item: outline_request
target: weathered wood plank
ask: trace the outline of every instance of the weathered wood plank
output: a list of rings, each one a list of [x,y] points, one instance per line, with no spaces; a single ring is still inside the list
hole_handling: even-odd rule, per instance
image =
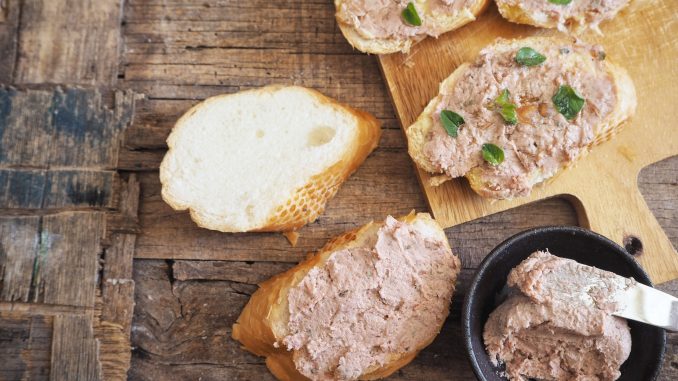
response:
[[[98,361],[101,365],[101,369],[102,379],[108,381],[123,381],[127,379],[127,374],[130,364],[131,352],[129,338],[129,333],[120,325],[104,321],[95,321],[94,326],[94,335],[98,344]]]
[[[136,234],[127,234],[113,233],[111,238],[112,242],[106,249],[104,257],[102,291],[104,303],[102,313],[102,320],[120,325],[125,336],[129,338],[134,306],[134,282],[132,278],[132,267],[136,238]],[[124,217],[136,219],[139,202],[140,186],[135,174],[131,174],[121,192],[121,198],[119,214]]]
[[[50,304],[56,304],[87,307],[94,307],[97,284],[98,262],[100,251],[100,240],[103,233],[104,214],[100,212],[67,212],[59,214],[44,216],[40,236],[40,248],[35,267],[34,283],[36,287],[36,296],[34,301]]]
[[[129,375],[129,381],[181,380],[220,381],[222,380],[237,381],[276,381],[277,379],[270,373],[265,371],[265,366],[262,364],[244,364],[240,365],[220,364],[171,364],[156,362],[141,355],[134,358],[132,364]]]
[[[193,280],[226,280],[234,282],[252,284],[256,285],[279,273],[286,271],[294,265],[293,263],[267,262],[237,262],[215,261],[199,261],[181,260],[175,262],[172,267],[174,279],[182,281]]]
[[[15,301],[28,302],[30,293],[34,266],[38,251],[39,245],[40,217],[34,216],[17,216],[15,217],[0,217],[0,301]]]
[[[21,30],[19,34],[19,47],[15,83],[55,83],[112,85],[116,81],[120,36],[121,0],[93,1],[57,0],[21,1]]]
[[[92,329],[93,323],[91,316],[81,315],[55,315],[54,320],[54,326],[52,342],[51,359],[50,380],[54,381],[83,380],[101,380],[101,370],[98,360],[98,344],[95,340]]]
[[[115,171],[63,170],[4,169],[0,169],[0,209],[48,209],[85,208],[112,209],[116,207],[117,199],[118,176]]]
[[[13,77],[16,60],[17,48],[20,5],[20,1],[4,0],[0,0],[0,51],[4,53],[0,57],[0,83],[11,83]]]
[[[132,92],[115,91],[112,95],[112,105],[108,103],[99,90],[72,88],[49,90],[18,90],[11,88],[0,88],[0,148],[0,167],[17,166],[36,168],[46,168],[71,167],[95,169],[115,168],[117,161],[122,131],[131,121],[135,96]]]
[[[661,161],[661,162],[645,167],[640,173],[638,180],[639,189],[659,223],[673,243],[674,247],[678,247],[678,156]]]
[[[0,380],[45,380],[49,379],[53,324],[52,316],[27,315],[10,312],[0,311],[0,358],[3,362],[0,366]]]

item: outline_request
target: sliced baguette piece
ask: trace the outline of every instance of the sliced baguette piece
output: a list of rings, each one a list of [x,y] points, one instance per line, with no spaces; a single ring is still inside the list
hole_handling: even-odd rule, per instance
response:
[[[290,306],[290,295],[306,289],[307,285],[302,283],[307,276],[325,268],[343,249],[373,248],[377,245],[380,229],[391,229],[395,226],[413,231],[429,245],[435,245],[443,254],[435,264],[428,262],[432,274],[440,274],[440,261],[444,261],[448,267],[442,267],[445,276],[438,276],[437,283],[422,283],[421,290],[433,285],[435,293],[439,294],[438,304],[433,307],[439,308],[438,320],[426,322],[430,334],[422,338],[408,350],[395,353],[386,353],[383,363],[373,365],[347,379],[373,380],[386,377],[407,364],[425,347],[431,343],[439,331],[449,311],[449,304],[461,266],[458,258],[453,255],[444,232],[436,221],[425,213],[412,213],[397,220],[390,217],[383,223],[369,223],[356,230],[348,232],[331,240],[316,254],[284,273],[277,275],[261,284],[259,289],[254,293],[233,327],[232,337],[244,345],[245,349],[257,355],[266,357],[266,363],[271,372],[280,380],[286,381],[309,380],[298,369],[301,350],[286,350],[285,337],[292,334],[289,329],[292,310]],[[415,252],[408,247],[407,256],[414,262],[425,257],[425,253]],[[348,306],[360,295],[356,292],[347,294],[341,305]],[[343,349],[340,340],[333,340],[328,344],[334,346],[329,350],[334,353]],[[322,320],[321,306],[316,309],[307,314]],[[423,301],[415,316],[424,316],[428,310]],[[410,317],[406,323],[414,325],[418,318]],[[355,279],[355,289],[359,289],[362,279]],[[383,340],[398,342],[399,337],[390,337]],[[407,277],[417,277],[416,273],[406,272]],[[330,293],[325,293],[321,300],[331,298]],[[358,315],[358,324],[363,321],[364,315]],[[402,310],[410,305],[403,301]],[[353,345],[360,346],[361,342],[352,341]],[[384,258],[385,261],[392,260],[393,256]],[[325,379],[335,379],[324,374]],[[355,260],[355,267],[361,261]],[[322,368],[311,371],[321,372]],[[404,294],[408,286],[402,288]],[[406,313],[393,311],[393,314]],[[369,311],[376,310],[370,306]],[[416,328],[412,331],[422,331]],[[389,234],[389,230],[382,234]]]
[[[210,98],[192,108],[178,120],[167,140],[169,149],[160,166],[163,200],[176,210],[189,209],[192,218],[200,227],[227,232],[268,231],[292,231],[316,219],[344,181],[354,172],[377,145],[380,137],[380,123],[370,114],[350,108],[311,89],[295,86],[268,86],[263,88]]]
[[[422,0],[412,1],[422,22],[422,26],[416,27],[407,24],[400,14],[410,1],[402,1],[380,0],[373,4],[371,0],[335,0],[336,14],[337,23],[344,36],[353,47],[365,53],[378,54],[386,54],[398,52],[407,53],[413,45],[429,36],[437,37],[442,34],[456,29],[474,20],[487,6],[490,0],[453,0],[447,5],[438,0]],[[381,23],[398,23],[398,27],[402,29],[404,34],[395,34],[388,37],[378,36],[363,27],[362,23],[372,22],[365,19],[371,16]],[[366,14],[359,16],[354,13],[353,9],[361,9]],[[436,8],[432,3],[441,3]]]
[[[503,17],[512,22],[531,25],[546,28],[556,28],[564,32],[578,34],[590,29],[602,34],[599,28],[601,22],[614,18],[620,10],[628,6],[632,0],[572,1],[568,4],[557,4],[544,0],[495,0],[499,11]]]
[[[406,129],[409,153],[417,165],[426,172],[438,175],[431,178],[431,185],[435,186],[453,178],[465,176],[473,190],[482,196],[497,199],[508,199],[529,195],[533,186],[550,178],[585,154],[589,149],[613,136],[635,112],[637,101],[633,82],[625,70],[607,59],[600,46],[589,45],[566,38],[544,37],[530,37],[523,39],[511,40],[499,39],[482,50],[474,62],[460,65],[440,86],[439,94],[431,100],[416,121]],[[552,98],[559,85],[575,81],[584,75],[603,81],[610,86],[610,93],[601,93],[614,99],[606,115],[598,116],[594,125],[586,124],[587,118],[602,112],[603,99],[597,90],[581,94],[586,100],[584,107],[574,120],[568,120],[556,110]],[[510,91],[511,102],[517,105],[518,124],[509,126],[496,110],[495,100],[504,87]],[[517,64],[514,59],[516,52],[523,47],[530,47],[539,52],[548,53],[546,61],[540,65],[528,67]],[[462,115],[466,123],[461,125],[456,138],[447,135],[440,120],[440,113],[444,108]],[[485,143],[499,144],[504,151],[507,160],[495,167],[482,159],[481,145]],[[556,70],[555,77],[549,81],[541,94],[535,98],[534,91],[524,94],[515,91],[519,83],[528,88],[540,88],[542,70]],[[581,129],[581,146],[567,145],[569,152],[548,152],[569,138],[568,129]],[[450,151],[442,152],[433,148],[434,137],[442,144],[456,147],[457,151],[467,153],[461,157]],[[532,139],[536,152],[527,152],[516,137]],[[498,74],[492,65],[498,63],[506,71]],[[544,164],[545,160],[554,160],[558,165]],[[456,166],[444,166],[444,161],[453,162]],[[516,88],[504,84],[512,82],[516,84]],[[483,75],[492,79],[483,82]],[[474,122],[481,123],[483,128],[476,126]],[[591,86],[590,82],[583,87]]]

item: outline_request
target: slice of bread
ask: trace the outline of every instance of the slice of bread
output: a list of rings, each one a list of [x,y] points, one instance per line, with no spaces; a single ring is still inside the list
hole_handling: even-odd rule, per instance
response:
[[[372,115],[341,104],[313,90],[295,86],[269,86],[263,88],[210,98],[192,108],[179,119],[167,140],[169,149],[160,166],[163,199],[175,210],[189,209],[192,218],[200,227],[227,232],[266,231],[291,231],[315,220],[341,185],[359,166],[377,145],[380,137],[380,123]]]
[[[588,29],[601,33],[599,29],[599,24],[616,16],[618,12],[629,4],[630,0],[573,1],[568,4],[557,4],[544,0],[531,1],[517,0],[496,0],[497,7],[502,16],[512,22],[547,28],[557,28],[564,32],[581,33]]]
[[[438,279],[434,283],[420,285],[421,289],[434,285],[433,292],[440,295],[439,303],[436,307],[441,311],[438,321],[428,321],[424,322],[432,334],[419,338],[418,342],[408,349],[397,353],[387,352],[384,362],[373,365],[346,379],[374,380],[385,377],[412,361],[419,351],[431,343],[441,328],[449,309],[449,303],[461,265],[459,259],[453,255],[444,232],[438,224],[428,214],[422,213],[416,214],[412,213],[396,221],[389,217],[385,223],[370,223],[360,228],[337,237],[329,242],[315,255],[284,273],[277,275],[261,284],[259,289],[254,293],[233,327],[232,336],[241,343],[249,351],[260,356],[265,356],[268,368],[278,379],[286,381],[309,380],[298,371],[299,354],[297,350],[287,350],[284,344],[286,335],[292,334],[289,330],[292,308],[288,299],[296,288],[308,292],[307,284],[300,285],[308,275],[326,267],[336,253],[345,249],[368,248],[374,250],[381,229],[398,223],[417,233],[409,233],[421,236],[428,245],[440,245],[448,265],[444,279]],[[335,353],[343,353],[342,340],[323,340],[332,347],[329,351]],[[420,261],[427,256],[420,252],[407,252],[412,261]],[[341,305],[345,308],[354,304],[354,294],[348,293]],[[314,305],[315,310],[309,312],[308,315],[322,319],[321,308]],[[422,300],[416,316],[425,316],[427,308]],[[364,315],[357,315],[355,325],[367,324]],[[399,337],[384,337],[384,346],[399,340]],[[427,268],[432,274],[440,270],[439,263]],[[312,372],[318,372],[318,378],[328,379],[327,373],[320,377],[322,369],[312,369]],[[355,279],[354,289],[359,289],[363,279]],[[359,347],[362,343],[358,340],[351,342],[353,348]],[[330,293],[323,293],[321,300],[331,299]],[[416,318],[406,319],[407,324],[415,324]],[[394,310],[399,305],[406,309],[407,303],[393,305]],[[406,272],[407,276],[419,277],[415,273]],[[376,307],[369,307],[366,311],[374,311]],[[334,314],[332,321],[341,319]],[[398,292],[406,293],[406,286]],[[412,335],[411,331],[403,335]],[[383,251],[378,258],[383,258]],[[370,289],[369,293],[378,292]],[[402,312],[393,311],[394,315]],[[394,257],[386,257],[386,261]],[[356,267],[360,261],[356,259]]]
[[[410,26],[400,15],[409,2],[405,1],[394,2],[390,1],[377,4],[371,4],[370,0],[335,0],[336,14],[337,23],[344,36],[353,47],[365,53],[384,54],[399,52],[407,53],[413,45],[429,36],[437,37],[442,34],[456,29],[474,20],[485,8],[490,0],[453,0],[448,6],[436,0],[420,0],[410,2],[415,4],[419,16],[422,21],[422,26],[416,27]],[[361,27],[361,23],[365,21],[365,15],[362,19],[355,15],[347,15],[345,10],[347,6],[371,8],[365,14],[375,13],[374,18],[380,23],[391,22],[402,23],[408,30],[407,34],[385,37],[378,37]],[[383,13],[385,7],[395,8],[385,17]],[[442,11],[445,7],[449,8],[448,12]]]
[[[584,154],[593,146],[610,138],[635,111],[637,101],[633,82],[624,69],[606,59],[601,47],[589,45],[563,38],[531,37],[517,40],[499,39],[482,50],[475,62],[460,65],[440,86],[440,93],[431,100],[417,120],[406,131],[409,153],[418,166],[429,173],[442,175],[431,178],[431,184],[436,185],[455,177],[466,176],[473,190],[485,198],[506,199],[528,195],[533,186],[549,178]],[[574,119],[569,120],[556,109],[552,98],[559,86],[576,83],[586,100],[584,106]],[[510,126],[497,111],[496,99],[503,89],[509,90],[511,99],[517,109],[518,123]],[[460,126],[457,137],[448,136],[442,126],[440,112],[446,108],[464,117],[465,123]],[[546,61],[536,66],[521,66],[513,59],[519,49],[529,47],[546,55]],[[483,160],[481,147],[484,143],[499,144],[506,154],[506,160],[497,167]],[[438,149],[443,146],[452,147],[446,151]]]

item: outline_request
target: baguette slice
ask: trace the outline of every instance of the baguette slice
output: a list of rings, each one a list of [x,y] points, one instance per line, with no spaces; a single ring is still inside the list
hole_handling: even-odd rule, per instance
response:
[[[431,100],[417,120],[406,131],[409,153],[418,166],[429,173],[440,175],[431,178],[431,185],[439,185],[452,178],[466,176],[473,190],[482,196],[495,199],[508,199],[529,195],[533,186],[553,176],[560,170],[570,165],[594,146],[610,138],[619,130],[623,122],[634,114],[637,102],[633,82],[624,69],[607,59],[600,46],[589,45],[563,38],[532,37],[518,40],[499,39],[481,51],[475,62],[460,65],[440,86],[439,94]],[[560,85],[576,84],[576,91],[586,90],[582,95],[586,100],[583,108],[573,120],[566,119],[556,108],[552,99]],[[496,99],[505,88],[510,92],[510,101],[516,105],[518,121],[517,125],[509,125],[497,110]],[[462,115],[465,121],[460,127],[456,138],[447,135],[443,129],[439,114],[444,108]],[[541,65],[527,67],[516,64],[514,56],[522,47],[530,47],[548,57]],[[503,149],[506,159],[501,165],[493,166],[483,159],[481,147],[483,143],[493,143]],[[438,139],[439,145],[448,145],[456,150],[441,151],[434,148],[434,139]],[[600,81],[601,89],[593,88],[595,81]],[[501,73],[491,65],[501,65]]]
[[[614,18],[618,12],[629,5],[630,0],[573,1],[568,4],[557,4],[544,0],[496,0],[497,7],[502,16],[511,22],[536,26],[546,28],[556,28],[564,32],[570,32],[576,34],[582,33],[588,29],[593,30],[600,34],[599,23]]]
[[[175,210],[189,209],[192,218],[200,227],[227,232],[266,231],[290,231],[314,221],[350,174],[354,172],[377,145],[380,135],[380,123],[370,114],[343,105],[313,90],[300,87],[269,86],[263,88],[210,98],[190,109],[176,124],[167,141],[169,149],[160,166],[163,199]]]
[[[395,221],[391,216],[383,223],[370,223],[356,230],[341,235],[330,241],[316,254],[293,268],[262,283],[259,289],[254,293],[233,327],[232,337],[242,343],[245,349],[257,355],[266,357],[266,363],[271,372],[280,380],[286,381],[309,380],[297,368],[299,354],[297,350],[288,351],[284,345],[286,335],[291,334],[288,327],[291,317],[289,297],[308,274],[324,268],[337,252],[345,249],[366,248],[373,248],[381,227],[391,228],[395,224],[404,224],[425,238],[425,242],[436,242],[444,252],[442,259],[449,265],[444,273],[443,279],[437,279],[437,283],[424,283],[423,288],[434,284],[434,292],[440,295],[437,305],[432,307],[440,309],[437,321],[427,321],[425,329],[415,327],[412,332],[430,330],[430,335],[423,337],[408,350],[396,353],[386,353],[385,361],[381,364],[376,364],[346,379],[372,380],[386,377],[407,364],[425,347],[431,343],[439,331],[449,311],[449,304],[460,268],[460,261],[452,253],[443,230],[427,213],[412,214]],[[407,321],[414,325],[419,316],[424,316],[427,310],[423,302],[414,317],[410,317]],[[410,252],[409,258],[415,262],[426,253]],[[345,306],[352,305],[354,294],[349,294],[341,305]],[[322,311],[319,306],[317,311],[311,311],[310,315],[322,320]],[[438,263],[431,267],[430,272],[441,271]],[[355,290],[360,287],[362,279],[355,279]],[[328,343],[334,346],[340,346],[339,340]],[[356,324],[365,323],[361,314]],[[338,351],[342,348],[332,347],[330,351]],[[389,340],[397,341],[400,337],[390,337]],[[324,293],[321,300],[331,297]],[[354,345],[359,346],[361,342],[351,341]],[[404,292],[407,286],[396,290]],[[375,311],[374,306],[367,311]],[[408,276],[414,273],[406,272]],[[402,306],[408,305],[404,301]]]
[[[422,21],[422,26],[418,27],[409,26],[402,18],[402,12],[409,2],[405,1],[396,2],[381,0],[376,2],[379,4],[371,4],[372,0],[335,0],[336,14],[337,23],[344,36],[353,47],[365,53],[378,54],[386,54],[398,52],[407,53],[413,45],[429,36],[437,37],[442,34],[456,29],[474,20],[485,8],[490,0],[454,0],[450,6],[451,10],[446,12],[433,8],[432,3],[441,2],[437,0],[423,0],[413,1]],[[352,9],[361,7],[371,7],[370,11],[363,9],[367,17],[372,16],[381,23],[389,22],[398,23],[400,27],[404,26],[403,34],[392,35],[388,37],[378,36],[362,27],[366,16],[359,17],[352,12],[347,12],[348,6]],[[385,8],[394,8],[386,13]],[[447,6],[440,3],[439,7]]]

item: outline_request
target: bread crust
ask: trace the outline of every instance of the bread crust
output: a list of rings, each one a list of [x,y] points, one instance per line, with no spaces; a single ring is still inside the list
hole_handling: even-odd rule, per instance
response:
[[[592,147],[609,139],[622,129],[623,123],[635,113],[637,102],[635,88],[631,79],[626,70],[607,59],[604,62],[606,72],[611,76],[617,95],[617,100],[611,112],[596,127],[595,133],[596,137],[589,145],[583,148],[579,158],[584,157]],[[435,168],[424,154],[423,149],[430,131],[434,126],[433,115],[437,106],[443,98],[441,94],[443,89],[452,87],[470,67],[470,63],[463,63],[452,74],[441,83],[439,94],[430,101],[422,113],[413,124],[406,129],[406,134],[408,142],[408,152],[418,166],[425,171],[439,176],[432,177],[430,183],[434,186],[440,185],[451,178]],[[519,48],[523,46],[531,46],[538,50],[545,44],[554,44],[572,41],[568,39],[557,37],[529,37],[524,39],[504,40],[501,46],[510,49]],[[495,191],[490,190],[479,178],[480,167],[476,167],[465,174],[471,187],[475,192],[484,197],[491,197]],[[565,163],[551,176],[536,171],[529,176],[533,185],[540,183],[553,176],[576,161]]]
[[[285,335],[287,323],[289,319],[289,309],[287,298],[289,290],[298,284],[313,267],[323,265],[335,251],[364,245],[366,241],[375,236],[382,223],[371,222],[357,229],[343,234],[331,240],[317,253],[286,272],[275,276],[260,284],[260,288],[254,293],[233,327],[232,337],[241,343],[245,349],[257,355],[266,357],[266,365],[277,378],[283,381],[300,381],[309,379],[297,371],[293,359],[294,351],[288,351],[282,347],[276,348],[273,343],[280,342]],[[373,380],[386,377],[412,361],[420,351],[434,340],[435,335],[422,342],[416,349],[392,357],[385,366],[371,368],[358,379],[363,380]],[[449,250],[449,244],[442,228],[426,213],[412,213],[397,220],[408,223],[423,223],[435,231],[436,238],[441,238]],[[456,269],[460,268],[459,258],[454,256],[457,265]]]
[[[246,230],[240,230],[220,220],[218,216],[211,215],[177,199],[167,192],[165,184],[169,184],[172,180],[167,169],[169,163],[168,159],[176,143],[176,131],[186,127],[186,121],[201,108],[214,102],[219,102],[238,93],[221,95],[209,98],[188,110],[177,122],[167,140],[169,149],[160,166],[160,180],[163,185],[161,194],[164,201],[175,210],[189,210],[191,218],[198,226],[224,232],[234,232],[253,231],[262,232],[293,231],[313,221],[324,211],[325,205],[336,193],[341,185],[362,163],[377,146],[381,135],[381,123],[369,113],[355,109],[330,98],[315,90],[297,86],[270,85],[265,87],[247,91],[261,93],[271,93],[286,87],[292,87],[309,93],[319,101],[331,107],[350,114],[354,116],[358,125],[358,132],[346,153],[331,166],[324,171],[310,178],[308,183],[294,191],[290,199],[280,201],[265,223],[261,226]]]
[[[349,43],[356,49],[365,53],[376,54],[387,54],[399,52],[407,53],[413,45],[425,39],[427,35],[422,35],[405,39],[388,39],[378,38],[370,39],[366,38],[356,31],[354,27],[340,20],[339,17],[335,17],[338,25],[342,33]],[[454,30],[474,20],[487,6],[490,0],[476,0],[472,7],[463,9],[453,18],[444,22],[445,28],[444,33]],[[339,8],[343,2],[342,0],[335,0],[335,8],[338,12]]]

